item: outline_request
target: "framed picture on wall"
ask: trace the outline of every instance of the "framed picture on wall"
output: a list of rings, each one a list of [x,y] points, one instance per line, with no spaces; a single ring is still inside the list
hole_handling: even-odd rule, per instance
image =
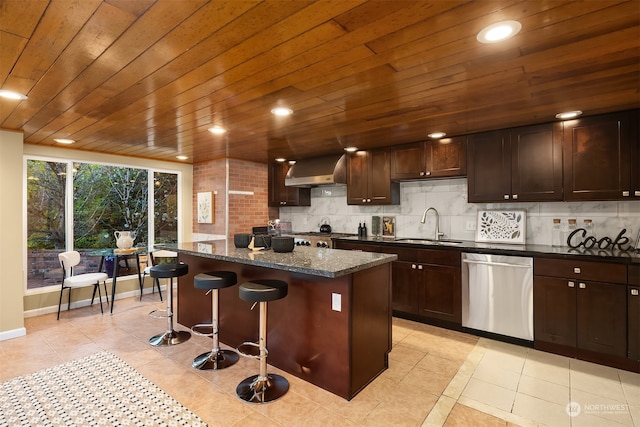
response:
[[[393,216],[383,216],[382,221],[382,236],[385,237],[395,237],[395,217]]]
[[[198,192],[197,195],[197,222],[204,224],[213,224],[213,209],[214,201],[212,192]]]

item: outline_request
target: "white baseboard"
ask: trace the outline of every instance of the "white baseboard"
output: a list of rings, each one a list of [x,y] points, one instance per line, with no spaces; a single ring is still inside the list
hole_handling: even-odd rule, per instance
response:
[[[57,313],[58,307],[54,305],[54,306],[43,307],[27,311],[24,312],[24,318],[39,316],[40,315],[52,313]],[[126,292],[116,293],[116,300],[135,296],[139,296],[139,289]],[[91,303],[91,299],[84,299],[86,300],[74,301],[71,303],[72,309],[89,306]],[[67,310],[68,306],[65,302],[60,307],[61,312]],[[150,287],[144,289],[143,294],[148,294],[152,293],[152,289]],[[109,304],[106,304],[103,297],[103,304],[105,304],[104,308],[105,312],[109,312]],[[161,285],[160,287],[162,291],[166,291],[166,285]],[[98,299],[95,299],[94,304],[98,303]]]
[[[0,341],[2,341],[7,340],[27,335],[26,334],[26,329],[25,327],[21,327],[16,329],[5,331],[0,332]]]

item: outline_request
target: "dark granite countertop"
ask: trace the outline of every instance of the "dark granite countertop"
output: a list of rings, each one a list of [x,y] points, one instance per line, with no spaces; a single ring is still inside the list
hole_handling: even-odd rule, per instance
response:
[[[472,241],[463,241],[445,240],[441,243],[428,241],[428,239],[418,242],[419,239],[402,240],[401,238],[391,239],[386,239],[370,237],[360,238],[355,236],[339,238],[337,240],[375,244],[381,244],[387,246],[407,246],[417,248],[425,248],[449,250],[461,250],[465,252],[497,254],[498,255],[529,256],[542,256],[546,255],[565,258],[587,257],[614,262],[633,263],[640,263],[640,252],[634,250],[624,251],[616,249],[587,249],[581,248],[575,249],[564,246],[558,247],[547,245],[535,245],[529,244],[519,245],[492,243],[479,243]]]
[[[241,249],[235,248],[234,244],[225,240],[216,240],[214,241],[189,242],[174,244],[164,244],[155,246],[182,253],[214,259],[264,267],[293,272],[332,278],[343,276],[396,260],[398,256],[391,254],[376,253],[296,246],[291,253],[277,253],[271,250],[253,251],[245,248]]]

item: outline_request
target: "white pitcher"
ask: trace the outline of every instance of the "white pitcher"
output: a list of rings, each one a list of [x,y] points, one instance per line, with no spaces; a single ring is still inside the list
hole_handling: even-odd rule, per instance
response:
[[[136,231],[115,231],[114,234],[116,238],[116,244],[118,248],[123,249],[129,249],[133,246],[134,240],[136,237]]]

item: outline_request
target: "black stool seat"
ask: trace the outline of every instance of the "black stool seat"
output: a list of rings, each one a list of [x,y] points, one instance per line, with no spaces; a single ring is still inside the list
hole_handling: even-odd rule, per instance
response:
[[[163,318],[167,318],[167,330],[163,333],[156,335],[149,339],[149,343],[154,346],[167,346],[179,344],[189,339],[191,335],[188,331],[176,331],[173,327],[173,279],[188,274],[188,265],[183,262],[176,263],[159,264],[152,266],[149,270],[151,277],[159,279],[169,279],[167,286],[167,306],[166,310],[154,310],[148,314],[153,317]]]
[[[198,274],[194,278],[194,287],[198,289],[211,290],[216,289],[220,289],[232,286],[237,283],[237,276],[235,272],[227,271],[214,271],[210,272]]]
[[[192,365],[195,369],[204,370],[218,370],[226,368],[236,363],[239,357],[237,353],[229,350],[220,349],[219,344],[219,321],[218,317],[219,303],[219,290],[225,288],[233,286],[237,283],[237,276],[235,272],[227,271],[212,271],[198,274],[194,278],[194,287],[198,289],[206,290],[212,294],[212,319],[211,323],[201,323],[192,326],[191,331],[198,335],[212,337],[212,350],[201,354],[193,360]],[[205,329],[212,331],[209,333],[201,332]]]
[[[160,264],[154,266],[150,268],[150,273],[151,277],[158,278],[171,278],[183,276],[188,273],[188,265],[181,262],[180,263]]]
[[[267,312],[268,302],[284,298],[288,293],[288,283],[280,280],[268,279],[257,279],[243,283],[239,287],[239,299],[249,302],[259,303],[260,308],[259,335],[258,342],[245,342],[236,349],[241,355],[260,359],[260,373],[246,378],[236,386],[236,395],[242,400],[251,403],[261,404],[273,401],[283,396],[289,390],[289,383],[287,379],[277,374],[267,374]],[[240,350],[245,346],[259,349],[259,355],[253,355]]]
[[[287,282],[271,279],[259,279],[246,282],[239,286],[239,298],[248,302],[265,302],[274,301],[286,297],[288,293],[288,286]]]

